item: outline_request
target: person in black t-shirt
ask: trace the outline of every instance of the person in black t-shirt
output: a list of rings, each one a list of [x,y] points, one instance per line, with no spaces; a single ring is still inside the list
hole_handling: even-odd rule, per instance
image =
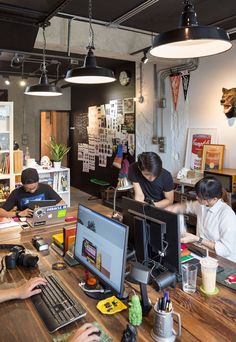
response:
[[[37,170],[33,168],[28,168],[22,171],[21,178],[22,186],[12,191],[6,201],[0,209],[0,217],[32,216],[33,211],[28,208],[28,202],[35,200],[56,200],[55,204],[65,204],[61,197],[53,190],[51,186],[47,184],[43,184],[39,183],[39,176]]]
[[[157,207],[163,208],[173,203],[174,196],[173,185],[173,180],[171,174],[166,170],[162,166],[162,160],[156,153],[152,152],[144,152],[138,156],[138,161],[130,165],[129,168],[128,179],[133,183],[135,196],[135,200],[142,202],[146,201],[153,203]]]

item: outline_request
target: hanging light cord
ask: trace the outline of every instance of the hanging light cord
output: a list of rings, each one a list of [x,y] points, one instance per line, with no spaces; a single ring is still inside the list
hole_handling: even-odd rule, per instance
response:
[[[47,73],[46,64],[46,43],[45,28],[46,25],[44,25],[42,26],[43,32],[43,56],[42,54],[43,59],[42,63],[40,67],[40,71],[45,74]]]
[[[94,43],[94,31],[92,27],[92,0],[89,0],[89,7],[88,11],[89,17],[89,46],[88,44],[87,49],[91,49],[95,50]]]

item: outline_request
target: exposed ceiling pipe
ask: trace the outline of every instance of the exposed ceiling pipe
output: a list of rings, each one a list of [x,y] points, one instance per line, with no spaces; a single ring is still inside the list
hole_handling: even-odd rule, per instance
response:
[[[153,128],[153,133],[152,144],[158,144],[158,126],[159,108],[160,110],[160,121],[161,119],[160,126],[161,136],[163,136],[163,111],[165,107],[166,100],[165,95],[165,79],[169,76],[174,73],[179,73],[186,70],[189,72],[196,70],[198,68],[199,60],[197,59],[193,59],[188,63],[162,69],[157,72],[156,65],[154,67],[154,105]]]
[[[119,25],[125,21],[126,21],[134,16],[139,13],[143,11],[149,7],[157,2],[159,2],[159,0],[147,0],[147,1],[134,8],[123,15],[112,21],[109,25],[110,26],[115,26]]]
[[[140,29],[124,26],[118,25],[120,26],[115,25],[117,26],[114,25],[114,28],[121,30],[129,31],[131,32],[138,33],[150,36],[154,36],[158,34],[157,32],[152,32]],[[59,16],[69,20],[70,18],[74,18],[76,21],[85,22],[89,22],[89,19],[90,18],[73,15],[66,13],[62,12],[58,12],[58,14]],[[109,27],[111,28],[112,27],[110,22],[100,20],[92,19],[91,23],[98,25]]]

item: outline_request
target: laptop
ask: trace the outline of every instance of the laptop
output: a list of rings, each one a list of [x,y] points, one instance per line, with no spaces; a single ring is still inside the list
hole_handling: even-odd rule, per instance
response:
[[[28,206],[31,210],[34,210],[36,208],[43,207],[52,206],[56,205],[56,200],[32,200],[34,201],[29,201]]]
[[[28,224],[32,227],[48,225],[56,224],[65,222],[65,220],[67,212],[67,205],[53,205],[55,206],[51,206],[36,208],[34,210],[33,216],[27,219]]]

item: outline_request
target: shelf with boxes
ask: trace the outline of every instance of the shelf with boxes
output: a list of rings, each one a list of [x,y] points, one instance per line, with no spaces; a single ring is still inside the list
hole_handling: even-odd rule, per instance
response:
[[[0,202],[5,201],[9,194],[14,188],[13,160],[13,102],[0,102]]]

